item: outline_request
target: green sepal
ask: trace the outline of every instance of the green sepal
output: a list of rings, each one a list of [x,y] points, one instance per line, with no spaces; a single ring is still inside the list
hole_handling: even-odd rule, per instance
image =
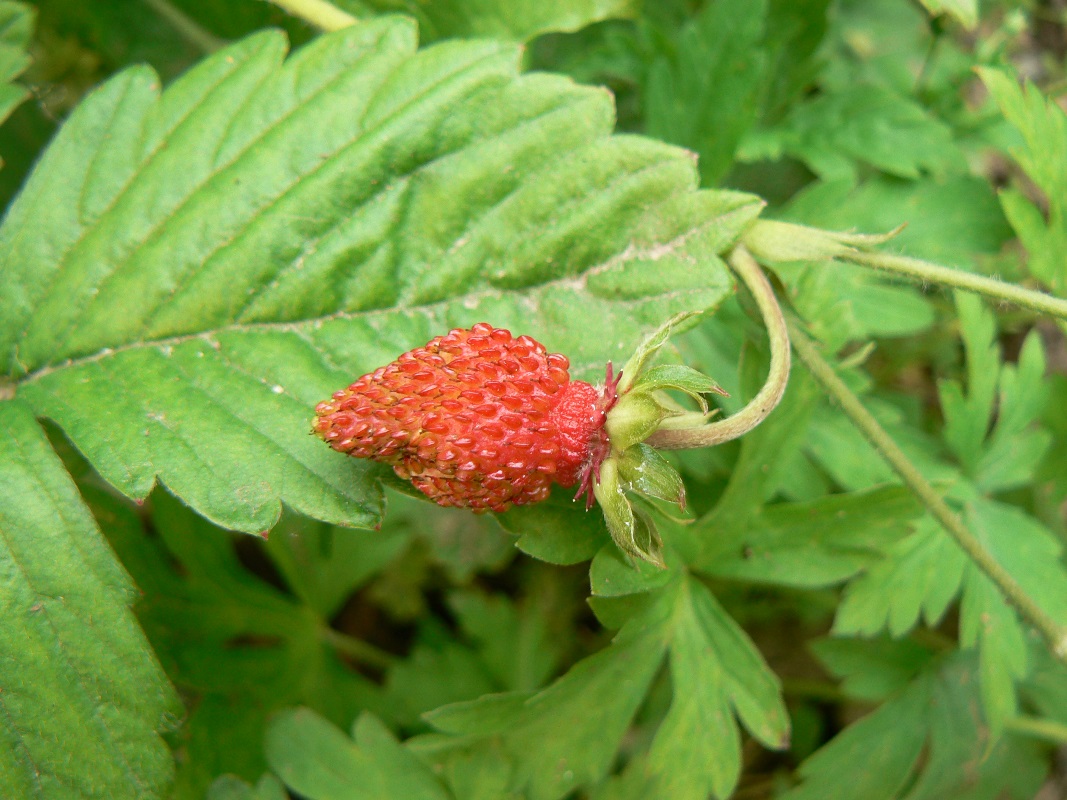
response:
[[[686,503],[684,483],[680,475],[656,449],[642,442],[628,449],[618,457],[618,469],[624,488],[648,497],[662,500],[676,504],[684,511]]]
[[[662,553],[662,542],[653,523],[643,511],[636,511],[625,495],[619,473],[617,459],[610,458],[601,463],[599,480],[594,484],[594,493],[604,515],[610,535],[617,546],[628,556],[649,562],[661,568],[666,568]]]
[[[631,388],[630,392],[649,391],[657,391],[671,389],[682,391],[698,401],[704,413],[709,409],[703,394],[714,393],[723,396],[730,396],[716,381],[692,368],[684,365],[661,365],[649,369],[639,376]]]
[[[637,443],[642,442],[658,429],[663,420],[678,413],[676,410],[665,407],[649,392],[630,392],[621,396],[608,415],[604,426],[610,440],[613,453],[621,453]]]
[[[673,315],[662,325],[646,337],[638,346],[633,354],[623,367],[620,381],[617,387],[618,394],[622,395],[630,390],[648,362],[668,340],[676,327],[698,316],[702,312],[690,311]]]
[[[817,261],[833,259],[857,250],[865,250],[884,243],[898,235],[903,225],[885,234],[860,234],[828,231],[795,224],[771,220],[757,220],[743,235],[742,242],[760,263],[774,263],[796,261]]]

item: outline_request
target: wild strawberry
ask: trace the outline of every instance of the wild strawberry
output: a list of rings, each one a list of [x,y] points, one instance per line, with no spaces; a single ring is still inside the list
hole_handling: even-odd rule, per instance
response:
[[[317,407],[313,431],[340,452],[389,464],[400,478],[406,479],[439,505],[502,512],[512,506],[534,503],[547,498],[552,482],[571,487],[581,479],[586,488],[596,453],[603,455],[605,413],[611,402],[589,383],[570,380],[568,359],[527,336],[513,337],[510,332],[481,322],[470,329],[456,329],[400,356],[397,360],[361,378]]]
[[[703,424],[708,414],[703,392],[722,392],[712,380],[685,366],[645,367],[677,325],[696,315],[684,314],[674,317],[645,340],[618,376],[608,363],[605,384],[600,391],[586,382],[570,380],[568,358],[549,352],[535,340],[481,322],[470,329],[456,329],[400,356],[397,360],[363,377],[317,406],[313,431],[339,452],[383,462],[439,505],[503,512],[512,506],[534,503],[547,498],[553,481],[567,487],[579,484],[578,498],[585,493],[587,510],[595,500],[601,505],[612,540],[627,554],[663,566],[661,543],[651,518],[628,499],[631,494],[685,506],[684,488],[679,475],[645,440],[655,435],[668,438],[664,446],[677,448],[677,433]],[[698,399],[704,412],[684,412],[663,390],[681,391]]]

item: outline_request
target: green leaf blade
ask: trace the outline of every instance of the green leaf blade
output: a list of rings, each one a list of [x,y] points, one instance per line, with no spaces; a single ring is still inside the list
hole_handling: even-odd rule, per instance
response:
[[[3,686],[2,705],[8,722],[0,735],[0,794],[23,798],[124,796],[159,797],[174,774],[171,755],[160,737],[178,702],[129,609],[135,597],[132,583],[114,558],[64,468],[23,403],[0,402],[0,572],[5,605],[0,642],[0,682]]]
[[[150,71],[127,71],[107,84],[72,115],[0,229],[9,278],[0,289],[0,351],[24,401],[59,424],[106,478],[130,497],[143,498],[159,480],[217,524],[242,531],[261,532],[276,522],[282,503],[335,524],[372,527],[382,514],[380,489],[369,467],[335,454],[305,434],[314,404],[349,382],[442,332],[486,319],[536,337],[571,358],[574,377],[593,377],[666,315],[714,307],[733,287],[720,255],[758,214],[762,203],[747,194],[697,192],[694,166],[685,152],[635,136],[613,136],[609,96],[551,75],[517,75],[518,49],[493,42],[447,42],[418,52],[410,20],[384,17],[323,38],[285,59],[285,40],[276,33],[258,34],[206,59],[161,95]]]

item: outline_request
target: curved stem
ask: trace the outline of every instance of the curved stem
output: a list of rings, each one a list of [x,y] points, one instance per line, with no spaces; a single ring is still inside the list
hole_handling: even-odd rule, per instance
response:
[[[912,463],[895,442],[846,385],[795,322],[791,319],[788,324],[792,345],[798,356],[815,378],[838,403],[844,412],[977,567],[994,583],[1016,610],[1043,634],[1057,658],[1067,662],[1067,627],[1059,624],[1036,603],[1004,568],[993,557]]]
[[[325,31],[335,31],[359,22],[357,18],[338,8],[326,0],[270,0],[275,4],[292,15],[303,19],[309,23]]]
[[[784,317],[771,286],[755,259],[743,245],[737,245],[727,259],[731,267],[752,293],[768,331],[771,351],[771,361],[767,380],[757,395],[739,412],[725,419],[703,426],[692,428],[658,430],[646,440],[647,444],[660,449],[682,449],[712,446],[738,438],[760,424],[778,404],[785,391],[790,368],[790,355],[789,338]]]
[[[389,669],[397,660],[395,656],[365,641],[346,635],[327,625],[323,625],[320,634],[323,641],[332,647],[339,653],[343,654],[362,664],[382,670]]]
[[[837,256],[838,260],[902,275],[924,282],[936,283],[977,293],[999,301],[1006,302],[1040,313],[1067,320],[1067,300],[1002,281],[951,268],[914,258],[889,254],[856,250]]]
[[[167,0],[143,0],[155,13],[169,24],[185,40],[207,54],[215,52],[227,44],[226,40],[216,36],[199,25],[196,21],[174,6]]]
[[[1019,716],[1006,721],[1005,729],[1044,740],[1057,745],[1067,745],[1067,725],[1053,720],[1027,716]]]

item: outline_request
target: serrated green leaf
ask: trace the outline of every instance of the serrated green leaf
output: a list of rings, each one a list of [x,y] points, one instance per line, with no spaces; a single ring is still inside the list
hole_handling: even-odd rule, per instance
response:
[[[707,5],[675,37],[673,51],[663,54],[653,62],[646,80],[645,95],[645,128],[650,134],[690,148],[699,154],[701,174],[706,184],[716,184],[731,165],[735,150],[743,135],[756,119],[758,94],[767,79],[767,56],[758,46],[764,35],[767,11],[765,0],[721,0]]]
[[[876,564],[901,540],[911,534],[912,524],[920,515],[922,507],[908,490],[896,486],[829,496],[808,502],[766,505],[741,531],[735,530],[720,538],[711,537],[700,561],[694,567],[707,574],[727,578],[789,586],[812,588],[839,583]]]
[[[353,535],[349,531],[304,518],[283,514],[282,521],[268,537],[265,546],[273,562],[294,594],[323,619],[332,619],[350,594],[396,557],[410,540],[410,530],[405,526],[392,524],[379,531]]]
[[[590,566],[590,587],[593,597],[614,597],[650,591],[662,587],[674,577],[672,572],[643,560],[630,560],[615,544],[608,544],[603,547],[594,558]]]
[[[921,0],[922,4],[931,15],[949,14],[968,29],[972,29],[978,25],[978,7],[977,0]]]
[[[683,800],[702,800],[710,794],[723,799],[731,796],[741,769],[740,736],[734,714],[760,742],[776,750],[789,746],[789,722],[777,677],[771,672],[750,640],[715,600],[706,587],[690,577],[679,581],[674,607],[670,659],[673,698],[670,710],[660,727],[649,751],[649,767],[658,780],[659,796]]]
[[[358,0],[363,4],[382,11],[404,11],[419,19],[422,36],[428,41],[444,38],[492,38],[524,42],[549,32],[573,32],[601,20],[633,17],[637,9],[636,0],[436,0],[432,4],[414,0]]]
[[[136,599],[136,589],[108,546],[74,484],[27,407],[21,401],[0,401],[0,595],[3,599],[0,636],[0,683],[5,722],[0,728],[0,796],[33,800],[52,798],[130,797],[159,798],[173,777],[173,761],[160,735],[172,725],[178,713],[177,699],[129,608]]]
[[[503,689],[523,691],[540,688],[557,669],[562,653],[562,644],[558,635],[553,636],[551,589],[537,589],[543,584],[538,584],[534,592],[517,604],[502,596],[490,596],[472,591],[457,593],[448,599],[463,631],[477,647],[487,668]]]
[[[928,113],[922,106],[884,87],[855,85],[840,91],[821,95],[810,102],[798,105],[773,135],[776,140],[775,148],[802,160],[824,180],[856,180],[858,163],[868,164],[891,175],[914,179],[926,172],[942,173],[962,167],[962,156],[954,142],[951,129]]]
[[[353,727],[353,742],[329,722],[308,709],[296,709],[277,714],[268,729],[265,746],[267,760],[274,772],[293,790],[309,800],[347,800],[356,797],[372,800],[394,800],[401,797],[416,800],[449,800],[449,795],[431,771],[404,747],[398,743],[380,721],[368,713],[361,715]]]
[[[849,585],[835,618],[834,633],[840,635],[857,634],[871,636],[884,629],[894,636],[902,636],[922,620],[929,626],[936,626],[961,588],[967,566],[966,557],[933,521],[925,518],[917,525],[915,533],[888,548],[886,560],[876,564]]]
[[[989,742],[975,695],[975,667],[968,655],[958,653],[935,662],[902,691],[871,714],[853,724],[800,766],[801,785],[782,795],[782,800],[938,800],[949,797],[973,800],[1030,800],[1044,779],[1045,765],[1039,748],[1029,741],[1004,738]]]
[[[5,121],[15,108],[29,96],[28,90],[21,86],[11,83],[17,77],[29,66],[31,60],[27,50],[32,37],[36,11],[29,5],[11,0],[1,0],[0,5],[0,122]]]
[[[1051,99],[1046,97],[1033,85],[1019,86],[1016,77],[997,70],[982,68],[978,72],[1005,119],[1023,136],[1023,146],[1013,149],[1011,153],[1029,177],[1043,192],[1048,203],[1047,220],[1040,210],[1018,192],[1010,192],[1002,195],[1005,210],[1029,255],[1028,270],[1062,295],[1067,287],[1067,273],[1060,255],[1067,246],[1067,151],[1067,114]]]
[[[943,437],[969,476],[975,477],[994,409],[1000,372],[1000,351],[994,340],[997,332],[995,319],[975,295],[957,292],[956,299],[966,355],[967,377],[966,395],[958,382],[946,381],[939,384],[939,394],[945,419]]]
[[[870,702],[878,702],[903,689],[930,661],[934,655],[929,649],[908,639],[855,639],[828,637],[810,643],[810,648],[826,668],[836,677],[842,680],[841,689],[850,697]]]
[[[517,693],[487,696],[474,701],[444,707],[426,715],[431,725],[456,737],[450,741],[434,737],[413,741],[414,751],[439,763],[448,761],[449,752],[471,741],[498,737],[514,766],[510,790],[523,793],[530,800],[546,800],[563,797],[577,787],[596,783],[604,776],[662,658],[667,643],[663,619],[669,608],[657,602],[626,623],[611,646],[579,662],[549,687],[535,694]]]
[[[937,624],[954,598],[962,591],[960,626],[961,644],[978,649],[982,696],[989,725],[997,732],[1015,709],[1015,684],[1027,674],[1026,635],[1018,618],[989,580],[933,522],[925,518],[915,533],[892,548],[889,557],[849,584],[834,623],[834,633],[872,636],[884,629],[894,636],[904,635],[923,619],[930,625]],[[1067,572],[1060,560],[1061,547],[1053,535],[1031,517],[1015,507],[982,498],[973,498],[964,505],[964,520],[982,544],[1037,603],[1055,619],[1067,619]]]
[[[516,546],[525,553],[540,560],[559,565],[571,565],[592,559],[609,538],[603,515],[596,508],[586,511],[585,506],[574,501],[571,490],[557,490],[547,500],[538,504],[513,508],[505,514],[496,516],[496,520],[508,532],[519,536]]]
[[[422,714],[445,704],[466,701],[506,688],[497,684],[477,652],[472,648],[447,636],[434,621],[423,624],[422,635],[405,658],[396,662],[389,670],[385,686],[391,709],[399,723],[408,726],[416,726]]]
[[[37,414],[54,418],[105,478],[131,497],[144,497],[157,479],[213,521],[238,530],[263,531],[276,522],[281,502],[325,521],[371,526],[380,516],[380,493],[365,464],[331,452],[306,434],[312,405],[356,377],[450,327],[486,319],[534,335],[571,358],[575,377],[592,375],[670,313],[714,306],[732,284],[718,255],[759,212],[760,202],[747,194],[694,192],[695,170],[685,152],[633,136],[611,136],[612,106],[606,94],[548,75],[517,75],[518,48],[490,42],[452,42],[416,52],[411,22],[383,17],[319,39],[284,61],[285,40],[275,32],[253,36],[205,60],[160,96],[155,76],[145,69],[124,72],[96,92],[70,117],[0,228],[0,249],[7,260],[0,292],[0,363]]]
[[[1045,377],[1046,364],[1041,340],[1036,331],[1032,331],[1024,342],[1017,365],[1004,364],[1000,372],[1000,391],[995,424],[977,466],[977,485],[986,492],[995,492],[1018,488],[1032,482],[1036,467],[1050,447],[1052,436],[1050,432],[1035,424],[1039,419],[1050,393]]]
[[[107,535],[144,594],[137,608],[138,616],[173,681],[191,701],[187,716],[175,737],[185,756],[179,767],[174,792],[177,797],[200,797],[216,775],[229,772],[251,781],[265,770],[261,742],[268,715],[283,706],[309,704],[338,723],[347,723],[364,707],[384,712],[380,689],[341,661],[324,634],[329,630],[326,621],[311,607],[267,584],[241,565],[232,538],[162,492],[152,494],[152,530],[159,535],[147,537],[141,520],[113,497],[85,485],[83,491],[108,518]],[[374,536],[371,532],[342,530],[337,535]],[[286,536],[284,527],[275,532]]]
[[[272,775],[263,775],[254,787],[249,785],[235,776],[223,776],[215,780],[210,787],[205,800],[288,800],[288,796],[282,783]]]

